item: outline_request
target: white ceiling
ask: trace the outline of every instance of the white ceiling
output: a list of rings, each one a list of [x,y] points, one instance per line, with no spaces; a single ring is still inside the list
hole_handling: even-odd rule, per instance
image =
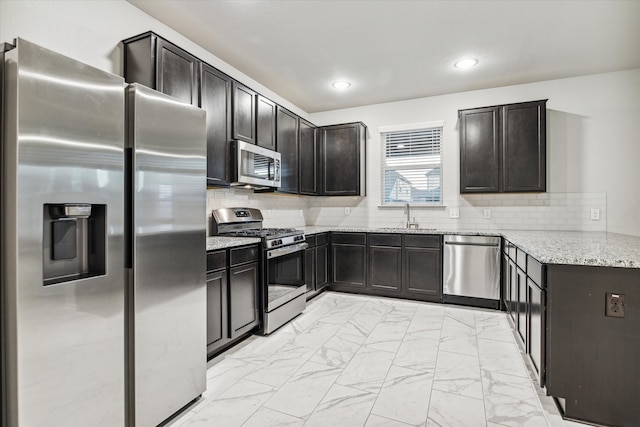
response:
[[[640,67],[640,0],[569,1],[487,0],[456,1],[354,0],[195,0],[127,0],[136,6],[309,113],[393,101]],[[479,59],[479,65],[468,71],[455,70],[452,65],[457,59],[469,56]],[[341,92],[331,88],[331,82],[340,79],[352,81],[352,87]]]

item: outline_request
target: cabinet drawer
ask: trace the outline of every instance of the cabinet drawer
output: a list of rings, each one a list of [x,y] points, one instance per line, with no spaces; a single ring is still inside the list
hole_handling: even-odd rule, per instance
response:
[[[258,259],[258,248],[257,244],[252,246],[230,249],[230,266],[233,266],[259,260]]]
[[[315,235],[316,239],[316,245],[323,245],[328,243],[328,233],[320,233],[322,234],[317,234]]]
[[[207,252],[207,272],[213,271],[226,268],[226,250],[221,250],[219,251]]]
[[[526,263],[527,254],[523,251],[521,249],[517,248],[516,261],[517,264],[520,269],[526,272],[527,262]]]
[[[315,247],[316,245],[316,236],[314,235],[305,235],[306,241],[309,247]]]
[[[404,235],[404,240],[405,246],[410,247],[440,248],[441,244],[441,236],[437,235]]]
[[[362,233],[332,233],[331,239],[332,243],[357,244],[362,244],[362,245],[366,244],[366,234]]]
[[[368,241],[369,245],[378,246],[395,246],[400,247],[402,242],[402,234],[369,234]]]
[[[543,288],[542,275],[542,264],[540,263],[531,256],[527,256],[527,274],[535,283],[538,287]]]

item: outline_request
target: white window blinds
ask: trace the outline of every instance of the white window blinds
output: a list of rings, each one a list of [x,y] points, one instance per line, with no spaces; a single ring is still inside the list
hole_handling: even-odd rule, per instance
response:
[[[382,162],[383,175],[382,180],[382,205],[407,204],[442,205],[441,168],[441,155],[442,123],[437,123],[440,125],[419,128],[394,130],[390,128],[386,131],[381,130]]]

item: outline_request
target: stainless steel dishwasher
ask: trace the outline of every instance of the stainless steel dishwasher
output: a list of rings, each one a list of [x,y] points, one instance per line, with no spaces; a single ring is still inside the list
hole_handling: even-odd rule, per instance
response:
[[[444,239],[443,270],[443,298],[444,302],[499,309],[500,303],[500,237],[488,236],[445,235]]]

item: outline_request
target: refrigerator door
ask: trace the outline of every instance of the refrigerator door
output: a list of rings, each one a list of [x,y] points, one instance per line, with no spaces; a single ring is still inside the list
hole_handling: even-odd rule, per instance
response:
[[[128,295],[128,329],[133,332],[129,341],[133,357],[129,366],[132,371],[130,387],[129,422],[138,427],[155,426],[204,392],[206,384],[206,145],[205,111],[135,83],[127,88],[128,163],[132,167],[130,176],[132,221],[131,280]]]
[[[124,82],[122,78],[91,67],[18,38],[16,48],[5,54],[5,86],[3,174],[3,282],[6,316],[6,372],[8,425],[23,427],[48,426],[124,426],[125,357],[123,240],[124,134]],[[47,206],[70,207],[71,214],[56,215],[56,209]],[[81,215],[74,214],[76,206],[92,206]]]

